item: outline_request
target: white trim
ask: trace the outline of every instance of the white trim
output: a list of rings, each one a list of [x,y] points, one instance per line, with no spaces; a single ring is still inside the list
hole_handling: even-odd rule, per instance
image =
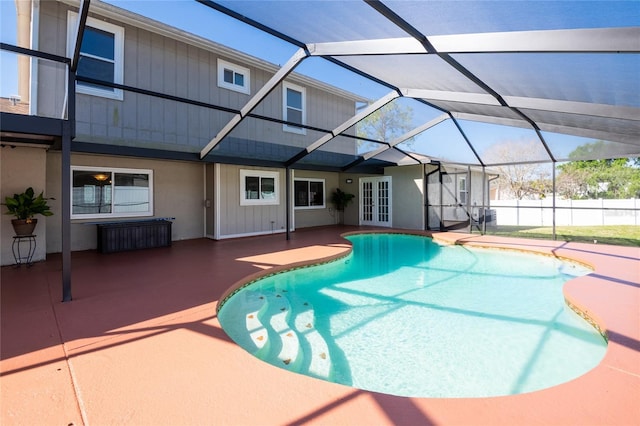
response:
[[[114,83],[119,84],[123,84],[124,72],[124,28],[110,23],[87,17],[86,25],[99,30],[114,34]],[[84,94],[108,98],[123,101],[123,91],[120,89],[102,89],[86,86],[76,83],[76,93]],[[75,44],[76,29],[78,24],[78,14],[70,10],[67,13],[67,56],[72,57]],[[98,59],[106,61],[106,58],[96,57]],[[94,57],[91,55],[83,55],[89,57]]]
[[[214,222],[214,239],[220,239],[221,237],[220,231],[221,227],[221,223],[220,219],[221,215],[220,188],[221,163],[214,163]]]
[[[283,98],[283,120],[288,121],[288,113],[287,111],[289,107],[287,103],[287,90],[290,89],[301,93],[301,100],[302,106],[301,110],[302,120],[302,125],[306,125],[307,120],[306,119],[306,88],[287,82],[283,82],[283,90],[282,94]],[[306,135],[306,129],[303,127],[291,126],[283,123],[283,131],[293,133]]]
[[[207,172],[207,164],[203,162],[202,166],[203,178],[203,197],[202,210],[203,218],[202,216],[203,222],[203,237],[207,237],[207,230],[206,232],[207,224],[207,178],[206,180]]]
[[[250,80],[251,76],[250,69],[242,66],[231,63],[220,58],[217,58],[217,83],[219,87],[242,93],[249,95],[251,90],[250,87]],[[235,80],[235,74],[239,74],[243,75],[244,81],[244,85],[238,85],[234,83],[229,83],[224,80],[224,70],[226,69],[231,70],[234,74],[234,82]]]
[[[302,177],[298,178],[293,178],[293,187],[291,193],[293,196],[293,203],[292,203],[294,210],[307,210],[326,209],[326,180],[323,178]],[[295,181],[315,182],[322,182],[323,192],[322,205],[318,205],[296,206],[295,203],[296,199],[295,186]]]
[[[392,214],[393,210],[392,183],[392,176],[386,175],[387,176],[371,177],[365,177],[359,178],[358,188],[359,190],[358,204],[359,204],[358,222],[360,226],[365,225],[388,227],[393,227],[393,218]],[[378,221],[377,210],[378,206],[374,204],[373,219],[375,220],[365,222],[363,219],[363,197],[362,184],[367,181],[372,182],[373,186],[372,190],[375,202],[378,202],[377,189],[377,183],[385,181],[388,183],[388,200],[389,204],[388,217],[388,222],[382,222]]]
[[[70,171],[70,183],[71,187],[69,189],[72,195],[70,201],[71,219],[106,219],[132,217],[148,217],[154,215],[154,189],[153,170],[149,169],[138,169],[120,168],[97,166],[71,166]],[[73,171],[96,171],[109,172],[113,174],[119,173],[140,174],[147,174],[149,179],[148,193],[148,197],[149,210],[142,212],[117,212],[105,213],[73,214]],[[115,191],[112,190],[112,204],[115,197]]]
[[[280,174],[279,172],[260,170],[244,169],[240,169],[240,205],[243,206],[270,205],[280,205],[280,195],[279,186]],[[263,178],[274,178],[274,198],[262,198],[261,192],[258,199],[248,199],[245,197],[246,193],[246,177],[257,177],[261,180]]]
[[[259,231],[246,233],[234,234],[225,235],[221,235],[217,238],[215,239],[219,239],[221,240],[226,239],[246,237],[254,236],[267,235],[284,233],[287,231],[283,229],[275,229],[272,231]]]
[[[295,200],[289,200],[294,201],[289,203],[290,210],[289,214],[291,219],[290,226],[290,232],[296,231],[295,230],[296,215],[295,212],[296,211],[295,204]],[[294,194],[294,190],[295,186],[294,187],[295,177],[295,169],[290,169],[290,189],[289,194]],[[286,168],[285,171],[286,174]]]

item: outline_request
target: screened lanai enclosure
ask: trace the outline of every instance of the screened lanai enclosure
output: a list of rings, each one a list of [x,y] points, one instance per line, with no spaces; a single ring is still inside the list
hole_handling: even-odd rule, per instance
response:
[[[636,2],[527,1],[521,2],[453,1],[198,1],[203,5],[255,29],[262,34],[248,42],[258,52],[266,42],[281,47],[279,74],[264,87],[269,90],[291,72],[299,72],[359,95],[363,101],[353,120],[337,123],[334,129],[315,129],[313,113],[295,123],[315,134],[313,142],[294,155],[288,154],[276,159],[289,167],[322,163],[347,171],[361,165],[424,165],[426,229],[462,229],[485,232],[500,220],[510,225],[551,227],[555,238],[555,225],[639,225],[638,199],[640,192],[637,163],[629,166],[631,177],[624,193],[603,198],[593,186],[610,186],[605,177],[591,177],[598,183],[570,182],[570,168],[566,168],[558,186],[557,166],[569,162],[638,157],[640,147],[640,5]],[[256,119],[250,113],[262,98],[258,93],[201,152],[204,157],[224,148],[225,139],[241,132],[243,124]],[[340,153],[354,137],[357,141],[355,155],[322,155]]]
[[[19,1],[2,3],[2,147],[37,143],[61,152],[60,188],[70,188],[71,152],[275,168],[283,172],[287,192],[293,187],[291,171],[319,171],[352,174],[360,179],[360,224],[391,226],[389,170],[417,169],[420,176],[405,174],[405,199],[420,199],[424,229],[490,232],[502,225],[550,228],[555,239],[556,225],[639,225],[640,219],[640,3],[635,1],[313,1],[171,0],[163,1],[97,0]],[[109,117],[113,124],[94,122],[94,113],[106,104],[76,96],[76,84],[90,90],[107,88],[116,102],[124,99],[122,116]],[[127,28],[126,44],[131,58],[151,64],[144,75],[118,67],[117,30],[96,30],[104,16]],[[63,282],[70,281],[71,192],[61,190]],[[56,31],[66,27],[66,48],[50,34],[36,31],[38,20],[30,22],[28,7],[32,16],[49,7],[45,20],[64,12]],[[145,112],[145,120],[124,130],[113,126],[128,119],[127,104]],[[254,73],[249,80],[249,68],[212,60],[207,51],[253,64]],[[205,89],[218,73],[218,86],[244,93],[223,98]],[[4,92],[14,78],[32,89],[25,98]],[[16,13],[24,33],[9,36],[10,20]],[[286,194],[286,231],[289,235],[292,197]],[[164,54],[177,58],[171,70],[161,66]],[[16,117],[18,113],[39,116],[28,122]],[[103,134],[94,140],[96,125]],[[165,45],[156,36],[172,41]],[[38,73],[29,73],[35,63]]]

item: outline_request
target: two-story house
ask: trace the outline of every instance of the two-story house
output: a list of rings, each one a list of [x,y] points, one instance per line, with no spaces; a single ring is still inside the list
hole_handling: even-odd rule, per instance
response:
[[[369,100],[295,72],[283,79],[212,149],[200,155],[279,69],[276,65],[125,10],[94,0],[90,7],[79,55],[75,104],[75,137],[71,145],[71,250],[84,250],[97,248],[96,224],[113,221],[171,218],[173,240],[207,237],[219,239],[284,232],[288,222],[290,229],[336,224],[340,217],[330,202],[330,194],[338,187],[357,196],[344,214],[345,223],[424,229],[439,213],[425,212],[426,181],[424,164],[398,167],[398,162],[375,160],[345,170],[360,156],[352,128],[308,155],[298,154],[336,127],[356,116],[357,106]],[[0,159],[2,166],[1,194],[3,198],[30,186],[49,197],[54,215],[38,224],[38,246],[34,261],[61,250],[62,157],[59,142],[40,140],[36,143],[4,133]],[[60,57],[72,58],[79,17],[78,0],[21,1],[17,3],[19,45]],[[67,67],[44,58],[21,58],[18,62],[21,104],[31,115],[64,119],[69,104]],[[13,263],[9,239],[2,238],[2,264]],[[12,234],[8,216],[1,221],[3,236]],[[469,190],[464,187],[454,190],[460,195]],[[456,178],[459,187],[466,178]]]

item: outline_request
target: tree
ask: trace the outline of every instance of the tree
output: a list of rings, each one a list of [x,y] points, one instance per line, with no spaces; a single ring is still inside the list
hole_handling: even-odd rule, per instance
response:
[[[523,161],[532,161],[543,158],[549,158],[540,141],[533,140],[524,142],[514,141],[507,141],[495,144],[489,147],[482,156],[486,163],[495,165],[490,166],[492,170],[496,170],[499,175],[497,181],[501,188],[505,188],[508,195],[517,199],[542,198],[552,190],[551,170],[548,164],[538,163],[523,163]]]
[[[371,139],[380,141],[389,142],[401,136],[414,128],[412,123],[413,119],[413,109],[409,106],[404,106],[396,102],[390,102],[366,117],[357,124],[357,136],[363,138]],[[359,141],[359,147],[365,147],[368,142],[364,141]],[[407,143],[411,143],[413,139],[409,139]],[[376,144],[375,148],[380,146]]]
[[[558,193],[567,198],[613,198],[617,199],[626,198],[640,198],[640,170],[638,158],[627,158],[584,160],[584,158],[596,158],[604,156],[608,153],[606,142],[598,141],[593,143],[583,145],[577,148],[568,157],[575,160],[558,166],[559,173],[557,181]]]

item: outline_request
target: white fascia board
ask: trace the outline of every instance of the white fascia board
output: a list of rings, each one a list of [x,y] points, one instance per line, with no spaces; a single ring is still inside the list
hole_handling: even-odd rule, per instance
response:
[[[412,98],[437,101],[458,102],[486,105],[500,106],[500,104],[494,96],[484,93],[457,92],[447,91],[442,91],[423,89],[418,89],[404,88],[400,90],[403,96]]]
[[[438,53],[479,53],[540,52],[613,52],[638,53],[640,49],[640,27],[577,29],[556,30],[524,31],[484,33],[432,36],[428,38]]]

